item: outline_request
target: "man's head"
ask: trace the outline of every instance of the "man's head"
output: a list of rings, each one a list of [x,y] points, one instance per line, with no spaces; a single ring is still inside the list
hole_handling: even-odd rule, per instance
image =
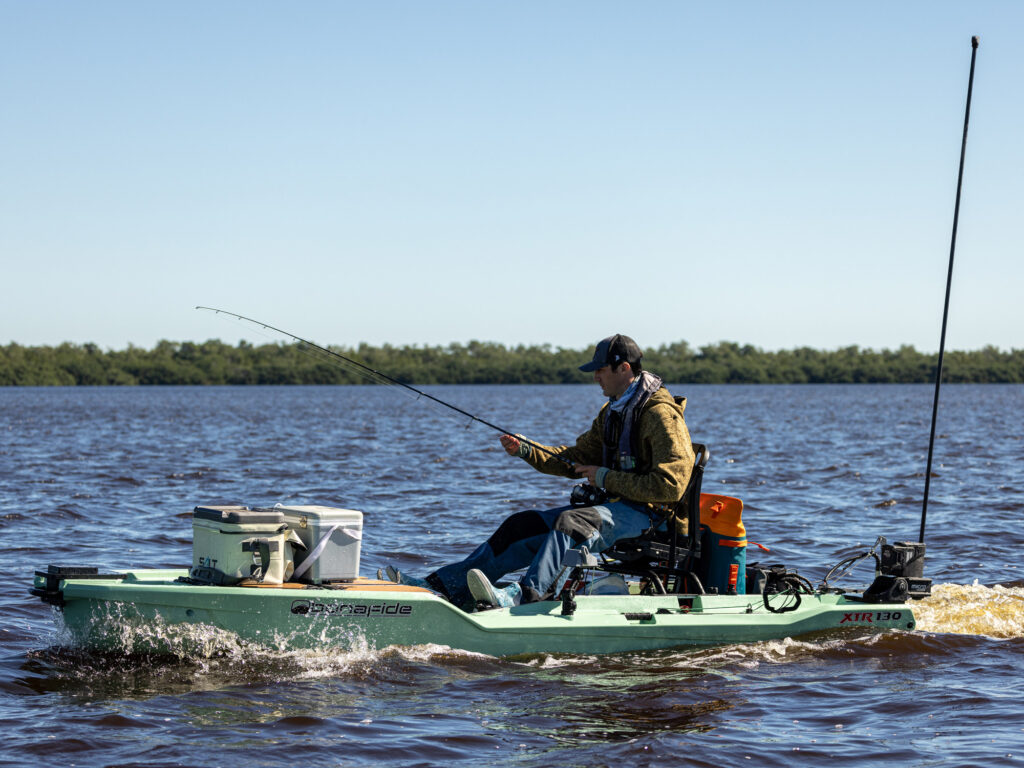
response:
[[[617,397],[624,393],[634,379],[642,370],[641,360],[642,353],[637,344],[628,336],[617,334],[602,340],[597,344],[592,360],[579,368],[582,372],[594,372],[594,379],[601,387],[604,394],[609,397]]]

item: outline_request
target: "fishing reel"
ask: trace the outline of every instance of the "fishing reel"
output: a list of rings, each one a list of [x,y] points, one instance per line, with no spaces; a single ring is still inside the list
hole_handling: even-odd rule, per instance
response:
[[[570,494],[570,502],[573,507],[586,507],[598,505],[607,501],[609,497],[606,490],[587,484],[581,484],[573,487]]]

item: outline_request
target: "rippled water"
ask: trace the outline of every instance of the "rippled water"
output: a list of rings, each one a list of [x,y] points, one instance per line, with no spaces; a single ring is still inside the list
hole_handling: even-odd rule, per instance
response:
[[[449,416],[390,387],[0,389],[0,562],[11,586],[0,604],[0,765],[177,766],[553,765],[820,765],[833,758],[846,765],[990,766],[1024,764],[1024,693],[1019,670],[1024,650],[1024,579],[1021,572],[1024,467],[1020,428],[1024,391],[1022,386],[946,386],[943,395],[928,525],[928,573],[938,584],[935,596],[917,606],[920,631],[879,635],[851,632],[749,645],[596,657],[540,656],[499,659],[432,646],[293,652],[246,646],[229,636],[208,637],[208,653],[168,659],[98,655],[65,646],[49,608],[27,595],[32,570],[52,562],[117,568],[177,566],[191,562],[190,510],[196,503],[316,503],[364,510],[363,574],[392,561],[418,573],[465,554],[512,510],[563,503],[569,482],[539,475],[501,453],[493,432]],[[771,556],[817,581],[836,560],[884,535],[891,540],[917,538],[931,397],[927,386],[676,386],[672,391],[689,396],[687,420],[694,437],[712,449],[705,489],[743,497],[749,536],[773,549]],[[601,401],[597,387],[435,387],[430,391],[504,427],[551,443],[571,438],[588,425]]]

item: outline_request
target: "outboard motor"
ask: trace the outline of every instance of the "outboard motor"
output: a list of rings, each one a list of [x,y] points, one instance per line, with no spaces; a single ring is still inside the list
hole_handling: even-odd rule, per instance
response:
[[[898,542],[889,546],[882,537],[876,556],[876,578],[864,593],[863,598],[865,602],[878,603],[904,603],[908,598],[921,599],[930,595],[932,579],[923,577],[925,554],[925,544],[920,542]]]

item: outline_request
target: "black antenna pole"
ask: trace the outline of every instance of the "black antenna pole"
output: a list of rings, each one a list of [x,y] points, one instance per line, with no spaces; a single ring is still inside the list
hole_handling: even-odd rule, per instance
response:
[[[939,397],[942,376],[944,351],[954,259],[965,157],[976,57],[979,41],[978,36],[973,36],[971,40],[972,50],[959,169],[954,212],[951,241],[940,342],[931,423],[920,530],[918,541],[924,543],[924,536],[932,465]]]

